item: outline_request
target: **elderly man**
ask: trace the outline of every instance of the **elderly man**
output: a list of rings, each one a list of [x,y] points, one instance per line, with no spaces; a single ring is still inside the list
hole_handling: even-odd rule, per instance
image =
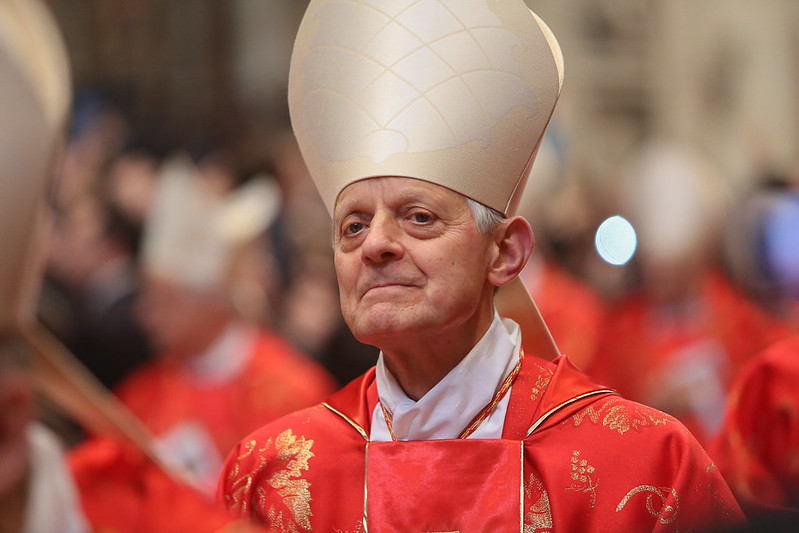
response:
[[[248,436],[230,455],[220,484],[220,496],[232,512],[253,517],[280,531],[682,531],[741,519],[740,509],[709,458],[681,424],[667,415],[623,399],[584,376],[564,357],[548,361],[555,351],[535,314],[519,315],[522,327],[495,311],[495,293],[520,289],[517,278],[533,248],[533,233],[525,219],[512,215],[561,87],[562,57],[552,32],[521,0],[418,1],[414,0],[312,0],[299,32],[292,61],[289,94],[293,125],[309,169],[333,217],[335,260],[343,315],[357,339],[382,349],[376,367],[318,406],[285,417]]]

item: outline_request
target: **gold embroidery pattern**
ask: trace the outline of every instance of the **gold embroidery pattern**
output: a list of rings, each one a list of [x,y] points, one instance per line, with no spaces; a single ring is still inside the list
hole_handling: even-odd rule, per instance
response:
[[[552,370],[543,367],[538,364],[539,372],[540,372],[536,379],[536,382],[532,390],[532,393],[530,397],[532,401],[538,401],[538,395],[542,393],[548,386],[554,373]]]
[[[252,484],[253,476],[257,475],[266,465],[266,459],[261,454],[261,461],[254,471],[239,477],[241,461],[245,459],[251,455],[255,449],[257,444],[255,440],[251,440],[244,443],[244,452],[238,457],[233,469],[228,475],[228,479],[232,481],[230,487],[230,493],[225,495],[225,499],[228,509],[233,513],[240,516],[245,516],[248,512],[248,507],[247,494],[249,494]],[[265,447],[257,451],[262,452],[266,450]]]
[[[358,523],[352,531],[346,531],[341,529],[335,528],[333,529],[334,533],[362,533],[362,523]]]
[[[670,487],[655,487],[651,485],[641,485],[629,491],[617,506],[616,512],[620,512],[625,507],[632,497],[639,493],[646,493],[646,506],[647,510],[653,517],[657,517],[660,523],[665,525],[675,522],[679,515],[679,499],[676,490]],[[669,496],[673,501],[673,505],[669,503]],[[660,501],[658,505],[658,498]]]
[[[285,469],[276,472],[267,480],[268,484],[278,492],[291,512],[296,523],[303,529],[310,530],[310,522],[309,517],[311,516],[310,503],[311,498],[309,489],[310,483],[306,480],[301,478],[301,470],[308,470],[308,461],[314,455],[311,451],[314,441],[294,436],[290,429],[278,435],[275,441],[276,453],[276,459],[286,464]]]
[[[717,515],[725,518],[731,516],[735,511],[735,509],[729,506],[722,495],[718,493],[712,480],[709,480],[705,483],[701,483],[696,486],[694,490],[695,493],[700,493],[703,499],[708,500],[709,498],[711,506]],[[704,469],[708,473],[713,473],[716,469],[715,463],[711,462],[709,466]]]
[[[552,531],[553,525],[550,503],[547,491],[545,489],[542,481],[533,474],[531,474],[530,479],[524,488],[525,500],[534,502],[529,506],[529,511],[525,513],[523,533],[547,533]]]
[[[242,516],[248,513],[248,495],[251,491],[254,479],[268,467],[277,466],[276,470],[268,474],[266,483],[276,491],[290,512],[290,516],[286,517],[283,512],[277,512],[274,507],[267,508],[267,493],[262,485],[254,489],[257,502],[257,513],[268,520],[272,528],[289,533],[296,533],[301,530],[311,530],[310,517],[312,513],[310,507],[310,482],[301,478],[303,470],[308,470],[308,460],[315,455],[311,451],[314,441],[293,435],[290,429],[278,435],[274,442],[274,457],[272,461],[267,460],[267,454],[273,443],[271,438],[257,452],[260,461],[257,467],[244,475],[240,475],[240,463],[256,451],[256,440],[251,440],[244,444],[244,452],[238,457],[233,469],[227,477],[232,481],[229,495],[225,495],[229,510]]]
[[[638,430],[644,427],[655,426],[668,423],[669,419],[660,412],[642,405],[636,404],[619,403],[625,401],[620,398],[611,398],[598,408],[589,406],[575,414],[572,418],[576,427],[581,425],[586,417],[595,424],[601,423],[605,427],[615,431],[622,435],[631,429]]]
[[[594,466],[589,464],[587,460],[580,458],[581,452],[574,449],[571,460],[571,474],[572,484],[566,489],[572,491],[586,493],[590,495],[590,504],[593,508],[596,503],[596,490],[599,484],[594,482],[592,475],[595,471]]]

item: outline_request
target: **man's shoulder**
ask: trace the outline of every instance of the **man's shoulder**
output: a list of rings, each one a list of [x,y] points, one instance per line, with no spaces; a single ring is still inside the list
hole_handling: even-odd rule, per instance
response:
[[[586,403],[564,420],[563,424],[586,428],[592,427],[612,435],[627,436],[640,435],[644,436],[657,434],[662,435],[669,435],[692,436],[687,428],[677,419],[673,416],[650,406],[631,400],[615,393],[599,396],[591,402]]]
[[[260,443],[270,441],[287,432],[312,436],[328,434],[337,429],[335,417],[322,402],[313,406],[289,413],[266,424],[242,439],[242,443],[251,442]]]

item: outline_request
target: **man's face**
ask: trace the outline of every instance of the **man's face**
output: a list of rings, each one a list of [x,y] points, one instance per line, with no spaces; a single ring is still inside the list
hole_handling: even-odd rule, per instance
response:
[[[162,357],[182,360],[199,354],[208,347],[222,328],[227,319],[226,311],[215,297],[198,293],[173,282],[154,276],[145,276],[137,306],[137,315],[152,344]]]
[[[477,231],[471,212],[464,197],[444,187],[409,178],[386,177],[363,180],[345,187],[337,200],[333,215],[336,269],[344,318],[356,337],[363,342],[383,347],[383,343],[432,334],[462,331],[466,332],[488,327],[493,313],[491,296],[493,288],[487,280],[487,274],[492,258],[492,238]]]

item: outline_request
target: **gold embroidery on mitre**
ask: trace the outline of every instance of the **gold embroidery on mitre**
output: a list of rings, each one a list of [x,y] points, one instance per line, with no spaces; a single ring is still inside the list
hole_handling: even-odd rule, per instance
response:
[[[629,491],[617,506],[616,512],[620,512],[635,495],[639,493],[646,493],[646,509],[653,517],[657,517],[660,523],[665,525],[675,522],[679,515],[679,499],[676,490],[670,487],[655,487],[651,485],[641,485]],[[673,504],[669,504],[669,495],[673,500]],[[658,505],[658,498],[660,501]]]
[[[530,397],[532,401],[538,401],[538,395],[545,390],[548,386],[554,373],[551,369],[548,369],[539,365],[537,365],[539,369],[539,374],[536,379],[536,382],[532,390],[532,393]]]
[[[573,450],[571,461],[571,474],[572,484],[566,489],[572,491],[586,493],[590,495],[590,504],[593,508],[596,503],[596,490],[599,484],[594,481],[592,476],[595,471],[595,467],[589,464],[587,460],[580,457],[582,453],[578,450]]]
[[[548,494],[543,485],[543,482],[532,473],[529,480],[524,489],[525,499],[532,502],[524,517],[524,524],[523,533],[544,533],[552,531],[553,525],[550,503]]]
[[[598,409],[590,405],[572,416],[575,426],[580,426],[586,417],[596,424],[600,423],[605,427],[623,434],[632,429],[638,430],[645,427],[669,423],[669,419],[661,413],[655,410],[639,404],[630,404],[619,398],[611,398],[606,401]]]

